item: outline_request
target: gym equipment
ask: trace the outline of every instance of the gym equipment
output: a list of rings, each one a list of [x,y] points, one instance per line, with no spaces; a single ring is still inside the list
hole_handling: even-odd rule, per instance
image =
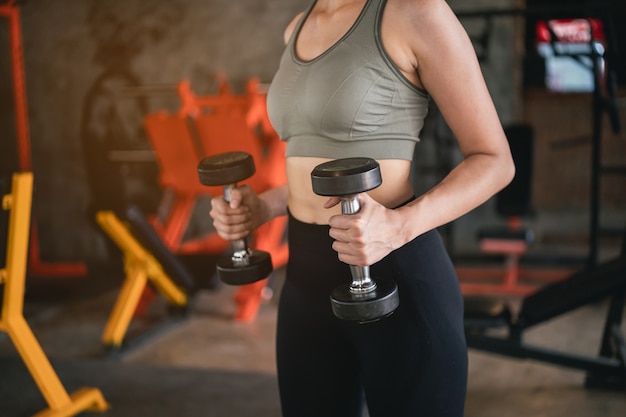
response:
[[[22,172],[13,175],[11,193],[3,196],[2,207],[6,210],[10,210],[9,227],[7,242],[6,268],[0,270],[0,284],[4,284],[4,291],[0,291],[1,301],[0,331],[7,332],[50,408],[37,414],[41,416],[58,417],[72,416],[88,410],[93,411],[106,411],[109,406],[98,388],[82,388],[69,396],[23,315],[24,289],[28,250],[28,241],[31,209],[33,176],[31,172]]]
[[[589,232],[589,252],[587,260],[588,268],[592,268],[598,263],[599,238],[601,233],[600,222],[600,192],[602,175],[626,174],[626,166],[608,166],[602,163],[602,138],[604,126],[604,116],[606,116],[613,133],[619,133],[621,124],[616,95],[617,85],[617,73],[624,70],[617,63],[623,63],[623,57],[618,56],[619,46],[616,34],[622,28],[615,24],[615,18],[623,16],[623,11],[616,4],[574,5],[568,4],[545,6],[537,0],[535,6],[522,9],[489,9],[458,13],[459,19],[483,19],[488,22],[499,16],[521,16],[526,19],[527,33],[534,33],[529,25],[539,20],[543,20],[571,18],[584,20],[592,18],[601,20],[605,34],[606,47],[600,47],[593,29],[589,24],[588,44],[586,48],[569,50],[558,46],[559,38],[548,25],[552,55],[560,57],[568,57],[578,62],[590,71],[593,81],[593,90],[591,94],[592,132],[590,137],[569,139],[569,144],[580,143],[590,144],[591,170]],[[489,39],[490,34],[486,33],[481,37],[485,41]],[[493,26],[488,23],[487,31]],[[481,47],[486,48],[488,44],[484,43]]]
[[[207,156],[244,149],[251,154],[258,172],[246,182],[257,194],[286,182],[284,155],[285,143],[280,141],[268,118],[265,98],[266,94],[265,87],[255,77],[248,80],[245,94],[235,94],[231,90],[226,76],[218,72],[213,74],[216,93],[205,95],[195,95],[188,80],[180,80],[177,90],[181,105],[176,112],[160,111],[146,116],[144,124],[159,167],[159,185],[164,190],[157,216],[151,216],[151,222],[168,248],[175,254],[222,254],[232,245],[211,229],[197,237],[187,235],[188,226],[198,199],[222,194],[222,187],[207,187],[198,182],[196,169],[201,159]],[[285,233],[287,220],[285,216],[280,216],[259,227],[253,237],[256,249],[270,252],[274,269],[287,264],[288,254]],[[240,286],[235,295],[235,320],[249,322],[255,319],[262,300],[262,294],[267,284],[264,279],[251,284]]]
[[[597,263],[599,226],[598,219],[600,198],[599,194],[600,174],[625,172],[624,167],[606,167],[601,164],[601,141],[604,115],[608,116],[613,133],[619,132],[620,124],[616,109],[614,74],[614,64],[618,47],[611,35],[607,37],[607,52],[603,57],[591,30],[587,50],[579,53],[567,53],[559,48],[554,48],[554,55],[567,56],[580,62],[586,61],[591,63],[588,67],[593,77],[592,109],[593,122],[591,138],[584,138],[583,143],[591,143],[591,202],[589,234],[590,253],[584,269],[570,274],[560,281],[546,286],[521,299],[520,308],[515,312],[503,299],[481,296],[465,296],[465,324],[468,347],[515,358],[527,358],[587,372],[585,384],[588,388],[599,388],[624,390],[626,386],[626,343],[621,331],[626,294],[626,228],[623,232],[621,254],[613,260]],[[536,325],[541,324],[586,305],[609,299],[609,303],[598,356],[574,354],[565,351],[534,346],[523,341],[524,332]],[[589,5],[573,6],[565,5],[508,10],[504,9],[477,11],[459,14],[460,18],[478,18],[489,19],[493,17],[518,15],[528,18],[544,20],[548,19],[601,17],[608,32],[614,29],[610,23],[615,12],[605,5],[594,7]],[[552,33],[551,45],[556,46],[559,38]],[[490,331],[493,329],[507,329],[506,334]],[[580,142],[580,138],[576,138],[568,143]]]
[[[521,258],[534,242],[534,229],[523,225],[523,219],[533,215],[532,196],[534,129],[529,124],[513,124],[503,127],[505,132],[517,171],[511,183],[495,195],[495,210],[498,215],[506,219],[506,225],[496,225],[478,229],[479,246],[482,252],[504,257],[504,264],[496,267],[486,266],[457,266],[456,270],[461,282],[461,287],[464,294],[477,294],[526,296],[534,292],[541,286],[564,279],[575,270],[571,267],[548,268],[532,267],[521,267]]]
[[[124,337],[144,289],[149,282],[163,295],[170,305],[185,313],[188,306],[188,298],[187,293],[191,293],[195,286],[194,279],[180,262],[170,252],[150,225],[141,211],[137,207],[130,205],[126,211],[125,216],[126,221],[122,221],[113,211],[100,211],[96,213],[96,220],[101,227],[123,252],[126,276],[118,297],[102,335],[102,342],[107,350],[114,351],[120,350],[124,342]]]
[[[336,287],[331,293],[331,304],[333,312],[337,317],[346,320],[364,323],[375,321],[391,315],[399,305],[399,299],[397,286],[393,281],[387,280],[376,282],[371,278],[369,266],[360,266],[350,265],[352,277],[352,283]],[[318,195],[340,197],[342,214],[353,215],[361,210],[358,194],[377,188],[382,182],[379,163],[370,158],[344,158],[323,163],[315,167],[311,174],[313,191]]]
[[[159,205],[159,210],[163,215],[155,216],[152,223],[166,245],[172,252],[180,254],[201,253],[220,253],[228,247],[228,243],[222,239],[215,233],[206,234],[196,239],[184,239],[187,230],[199,197],[210,197],[211,192],[198,183],[195,168],[201,159],[193,139],[189,121],[186,115],[172,114],[161,111],[144,117],[144,126],[151,145],[154,150],[159,169],[158,183],[163,190],[163,198]]]
[[[20,171],[31,172],[31,149],[25,75],[23,57],[21,21],[19,6],[15,0],[11,0],[0,5],[0,17],[6,17],[8,22],[12,69],[15,110],[15,124],[17,136],[18,165]],[[86,276],[87,270],[85,263],[48,263],[41,259],[39,247],[38,223],[34,218],[30,227],[29,255],[27,260],[29,274],[33,276],[48,276],[67,277]]]
[[[516,315],[506,302],[498,298],[465,296],[465,327],[468,346],[475,349],[517,358],[528,358],[588,372],[585,385],[590,388],[615,389],[622,390],[626,388],[626,343],[621,331],[622,318],[626,296],[626,227],[623,237],[621,254],[615,259],[603,262],[593,269],[584,269],[559,282],[553,283],[522,299],[520,310]],[[530,345],[523,342],[523,333],[533,326],[543,323],[581,307],[610,298],[599,354],[597,357],[589,357]],[[488,331],[495,328],[508,328],[507,336],[498,336]]]
[[[265,278],[273,271],[271,256],[268,252],[257,250],[252,250],[248,247],[247,239],[236,239],[232,243],[234,251],[230,256],[221,256],[217,263],[217,275],[225,283],[232,285],[238,285],[249,284]],[[231,193],[236,188],[237,183],[252,176],[256,171],[252,156],[245,152],[227,152],[202,159],[198,166],[198,173],[201,184],[208,186],[223,186],[225,201],[229,202]]]

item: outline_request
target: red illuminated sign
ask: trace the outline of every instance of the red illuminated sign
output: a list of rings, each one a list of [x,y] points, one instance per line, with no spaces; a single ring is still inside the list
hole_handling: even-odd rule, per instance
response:
[[[578,43],[588,43],[592,40],[591,35],[595,41],[604,42],[604,36],[602,22],[596,19],[553,19],[555,20],[543,21],[537,22],[536,28],[537,40],[539,42]],[[552,32],[557,38],[553,39]]]
[[[588,92],[594,90],[594,76],[592,70],[595,62],[600,72],[604,71],[604,61],[603,57],[606,46],[602,22],[596,19],[554,19],[545,21],[540,21],[536,23],[537,51],[540,56],[544,58],[546,74],[545,80],[546,86],[550,91],[561,92]]]

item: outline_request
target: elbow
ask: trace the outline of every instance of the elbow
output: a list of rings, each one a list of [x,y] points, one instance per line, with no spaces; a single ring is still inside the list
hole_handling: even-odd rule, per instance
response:
[[[516,167],[512,157],[509,153],[506,158],[503,158],[502,166],[501,168],[499,177],[501,182],[500,186],[500,190],[504,188],[512,182],[515,176],[516,172]]]

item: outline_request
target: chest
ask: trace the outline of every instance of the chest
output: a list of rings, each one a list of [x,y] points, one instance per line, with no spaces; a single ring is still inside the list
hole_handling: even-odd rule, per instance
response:
[[[295,46],[296,53],[299,58],[306,61],[315,59],[341,40],[355,25],[363,11],[366,1],[356,1],[332,10],[324,9],[316,5],[310,12],[297,35]]]
[[[393,2],[383,2],[381,7],[377,1],[368,6],[368,0],[357,0],[331,11],[326,10],[317,4],[306,17],[300,30],[296,35],[294,50],[296,56],[303,61],[311,61],[322,55],[331,49],[352,31],[369,8],[380,8],[378,19],[371,24],[379,31],[378,36],[383,47],[390,60],[409,81],[417,86],[423,87],[416,70],[416,59],[406,39],[406,33],[401,24],[403,10],[398,10]]]

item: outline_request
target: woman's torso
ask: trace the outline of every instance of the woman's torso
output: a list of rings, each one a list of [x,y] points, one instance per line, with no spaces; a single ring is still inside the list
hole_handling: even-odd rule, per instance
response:
[[[313,62],[334,48],[351,29],[363,11],[367,1],[349,2],[331,13],[316,6],[307,16],[294,41],[293,49],[298,59],[304,63]],[[293,216],[303,222],[321,224],[327,224],[329,216],[340,213],[339,205],[329,210],[322,207],[327,198],[316,195],[312,190],[310,173],[316,165],[334,158],[329,157],[293,156],[288,155],[286,168],[289,191],[289,210]],[[396,159],[378,159],[383,180],[382,185],[367,194],[386,207],[396,207],[409,199],[414,194],[410,179],[411,163],[410,158]],[[394,30],[386,30],[392,17],[383,14],[381,26],[381,38],[384,46],[395,37]],[[398,49],[385,48],[393,63],[402,58],[393,55]],[[408,81],[414,84],[417,80],[415,76],[402,70],[402,66],[398,66]],[[414,87],[416,94],[420,95],[419,87]],[[414,116],[418,119],[425,116],[424,114]]]
[[[328,218],[332,215],[341,213],[339,204],[331,209],[323,209],[323,204],[329,198],[317,195],[313,192],[310,174],[317,165],[329,160],[325,158],[305,157],[288,157],[286,162],[289,192],[288,205],[291,215],[303,222],[317,224],[328,224]],[[379,160],[383,185],[367,193],[374,199],[383,205],[390,208],[397,207],[408,200],[413,196],[413,190],[409,179],[411,162],[404,160]]]

